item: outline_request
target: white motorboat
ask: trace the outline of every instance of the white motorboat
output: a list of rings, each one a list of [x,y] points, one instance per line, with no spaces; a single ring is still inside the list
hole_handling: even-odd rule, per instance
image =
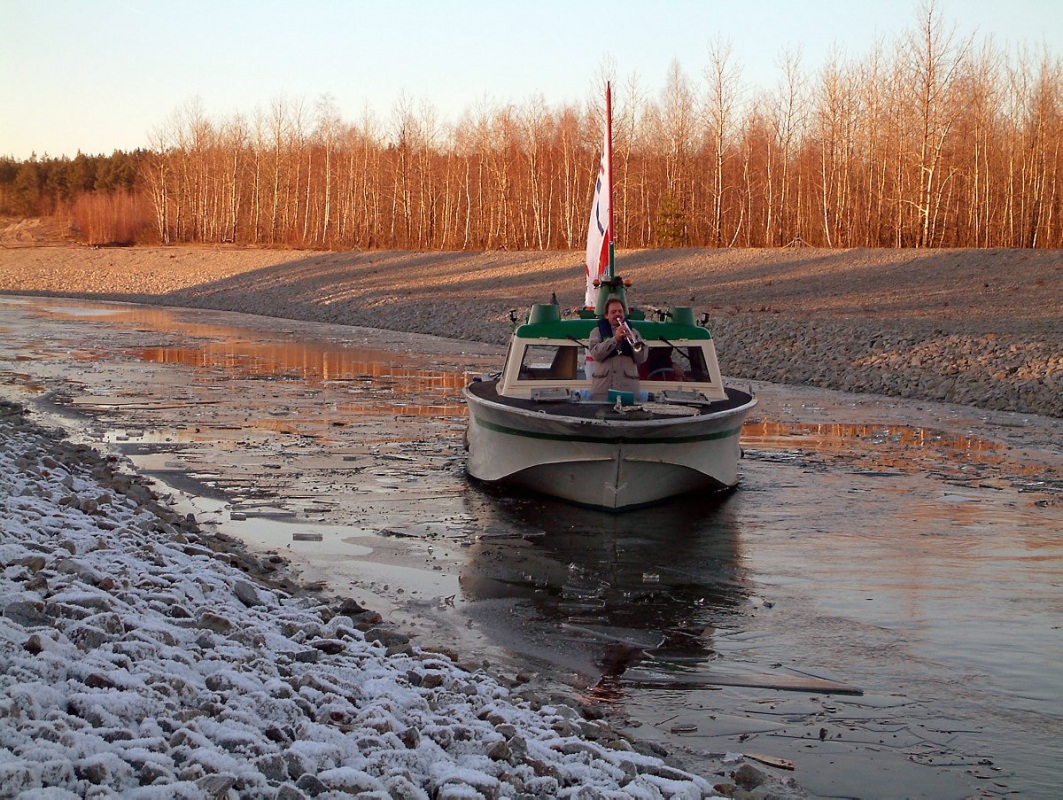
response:
[[[591,400],[591,379],[586,358],[588,336],[596,324],[594,319],[561,319],[557,305],[533,306],[527,323],[515,328],[504,370],[498,377],[474,380],[463,390],[469,411],[467,473],[476,479],[518,485],[580,504],[614,511],[643,506],[696,490],[724,490],[738,483],[739,436],[743,420],[757,402],[751,394],[723,384],[710,331],[694,323],[692,309],[675,309],[667,321],[629,320],[649,350],[639,393],[614,393],[605,401]]]
[[[743,420],[757,402],[751,393],[724,386],[711,333],[689,307],[656,312],[654,319],[627,304],[626,292],[631,283],[615,275],[612,233],[610,96],[607,89],[605,142],[588,232],[586,301],[578,316],[563,319],[557,302],[532,306],[526,322],[515,327],[503,372],[494,378],[473,380],[463,390],[469,411],[467,473],[482,481],[514,484],[586,506],[618,511],[647,505],[696,490],[728,490],[738,482],[739,437]],[[647,350],[637,392],[610,392],[606,399],[592,399],[593,360],[589,356],[589,339],[611,296],[623,300],[629,324]]]

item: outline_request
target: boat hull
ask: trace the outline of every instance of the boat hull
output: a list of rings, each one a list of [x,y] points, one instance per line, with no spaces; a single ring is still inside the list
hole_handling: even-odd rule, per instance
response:
[[[554,408],[533,410],[482,397],[468,388],[465,393],[469,411],[467,472],[478,480],[516,485],[582,505],[616,511],[648,505],[697,490],[725,490],[738,482],[739,436],[743,420],[757,402],[751,397],[718,411],[706,410],[694,416],[635,419],[615,419],[608,406],[599,406],[603,416],[569,415]]]

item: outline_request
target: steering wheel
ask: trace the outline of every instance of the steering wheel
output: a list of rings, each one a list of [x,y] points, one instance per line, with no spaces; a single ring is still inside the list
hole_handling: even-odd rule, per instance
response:
[[[647,380],[653,379],[658,375],[666,377],[658,378],[659,379],[666,379],[674,373],[675,369],[671,366],[659,367],[651,371],[647,375]]]

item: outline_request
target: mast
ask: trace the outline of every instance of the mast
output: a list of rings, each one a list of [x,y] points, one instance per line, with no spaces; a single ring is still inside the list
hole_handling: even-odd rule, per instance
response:
[[[611,82],[606,83],[606,131],[607,163],[609,199],[608,235],[609,249],[608,255],[609,263],[609,276],[611,280],[615,278],[615,251],[614,228],[613,160],[612,137],[611,96]]]
[[[624,281],[616,275],[615,260],[613,191],[611,82],[606,82],[605,117],[601,155],[595,182],[595,190],[588,227],[586,259],[586,271],[587,281],[584,310],[598,316],[603,313],[603,304],[611,291],[624,299],[623,293]]]

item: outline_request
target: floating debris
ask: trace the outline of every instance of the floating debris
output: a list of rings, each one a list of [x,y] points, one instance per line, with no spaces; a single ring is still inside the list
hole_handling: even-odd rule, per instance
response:
[[[693,733],[697,732],[698,728],[697,724],[675,724],[670,729],[671,733],[676,734]]]
[[[787,770],[793,771],[795,767],[794,763],[787,759],[762,754],[752,753],[743,753],[744,757],[767,765]]]

